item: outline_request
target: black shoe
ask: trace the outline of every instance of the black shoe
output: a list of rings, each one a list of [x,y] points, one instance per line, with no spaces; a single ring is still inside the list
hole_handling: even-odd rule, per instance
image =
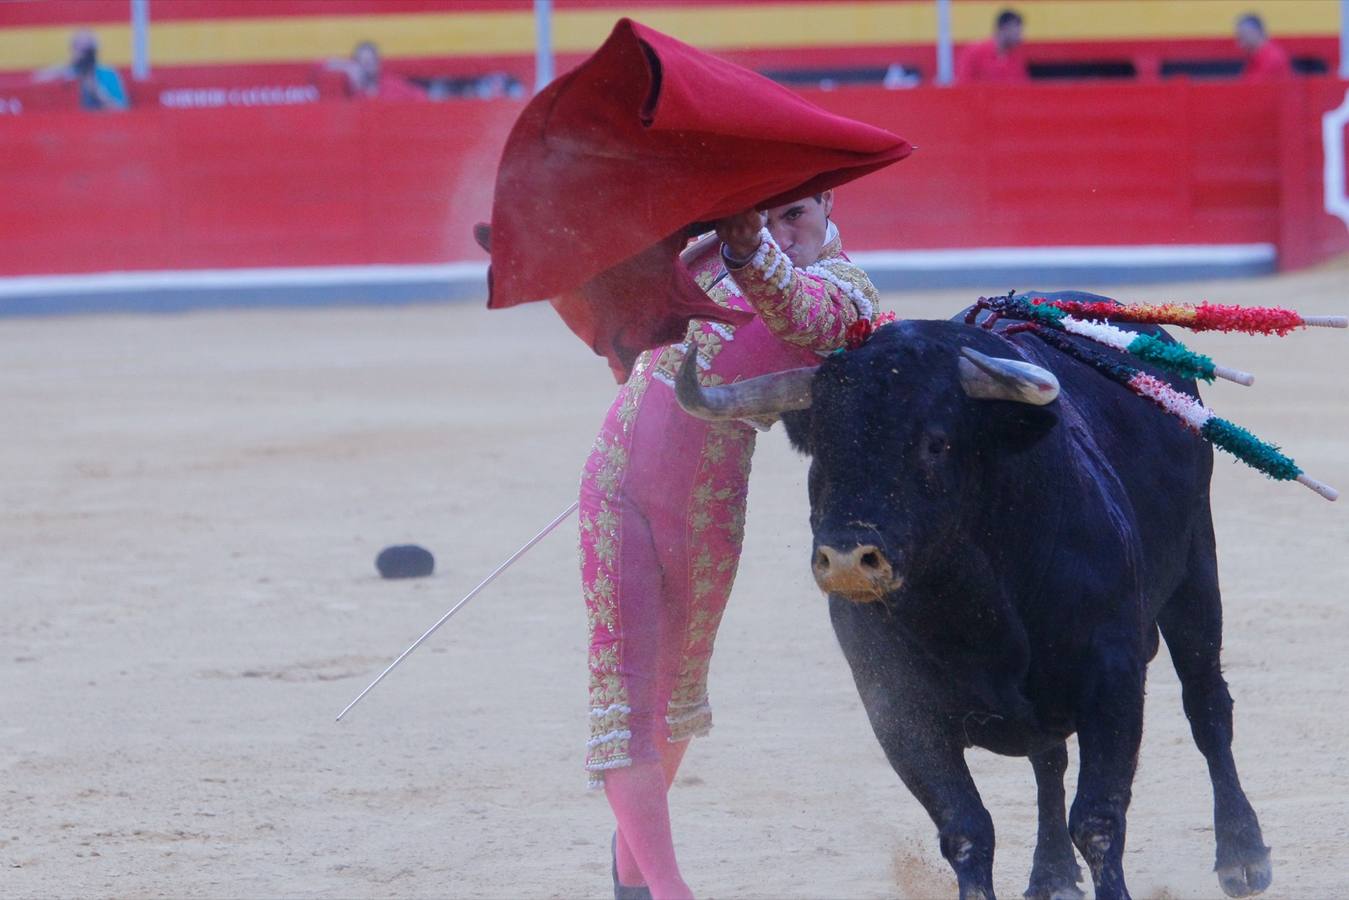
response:
[[[619,880],[616,863],[616,831],[611,840],[612,871],[615,900],[653,900],[649,889],[646,885],[634,886],[623,885]]]

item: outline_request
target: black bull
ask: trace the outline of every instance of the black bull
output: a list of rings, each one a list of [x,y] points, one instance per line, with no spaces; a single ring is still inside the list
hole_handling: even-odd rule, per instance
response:
[[[1141,737],[1146,669],[1163,635],[1183,687],[1183,702],[1196,744],[1207,760],[1214,793],[1218,878],[1232,897],[1259,893],[1272,881],[1269,853],[1231,757],[1232,703],[1220,666],[1222,613],[1209,496],[1212,448],[1164,412],[1028,334],[1009,337],[955,321],[907,321],[880,328],[862,348],[828,358],[821,367],[721,388],[698,388],[691,367],[681,375],[681,402],[703,417],[783,414],[793,444],[811,457],[809,484],[815,577],[829,593],[830,616],[873,728],[892,766],[937,825],[941,851],[956,872],[961,898],[992,898],[993,826],[964,760],[970,746],[1029,758],[1038,787],[1039,828],[1027,898],[1081,897],[1074,844],[1089,866],[1098,898],[1128,897],[1122,870],[1127,811]],[[1056,376],[1062,391],[1046,406],[991,398],[960,348],[1035,364]],[[1065,819],[1066,737],[1077,732],[1081,762],[1076,796]],[[1194,382],[1167,378],[1175,387],[1194,392]],[[1019,376],[995,371],[994,385]]]

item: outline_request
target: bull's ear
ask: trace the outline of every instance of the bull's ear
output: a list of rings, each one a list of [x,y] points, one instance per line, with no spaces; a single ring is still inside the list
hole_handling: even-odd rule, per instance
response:
[[[967,396],[977,399],[1004,400],[1043,407],[1058,398],[1060,386],[1056,377],[1046,369],[1020,360],[990,357],[968,347],[962,347],[958,365],[961,386]]]

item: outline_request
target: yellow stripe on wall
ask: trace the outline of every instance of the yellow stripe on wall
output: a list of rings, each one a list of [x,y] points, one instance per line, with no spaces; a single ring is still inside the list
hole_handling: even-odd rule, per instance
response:
[[[150,56],[154,65],[277,63],[347,55],[358,41],[374,40],[388,57],[500,55],[526,55],[534,53],[534,22],[531,12],[473,12],[321,17],[317,16],[184,21],[150,24]],[[554,14],[554,49],[560,53],[585,53],[598,46],[621,15],[627,14],[691,44],[710,50],[931,44],[936,38],[935,4],[926,2],[823,2],[796,4],[752,4],[728,2],[725,6],[609,8],[559,11]],[[1010,5],[1025,15],[1027,41],[1166,39],[1206,39],[1231,37],[1236,17],[1250,11],[1261,14],[1273,35],[1328,36],[1339,34],[1339,0],[969,0],[952,4],[954,40],[963,42],[988,36],[996,13]],[[6,69],[36,68],[65,60],[71,28],[66,25],[0,29],[0,66]],[[131,60],[130,26],[96,27],[102,43],[101,57],[111,65],[126,66]]]
[[[712,12],[706,7],[660,7],[639,9],[632,17],[653,28],[704,49],[745,49],[925,43],[936,39],[935,7],[929,3],[892,3],[838,2],[834,3],[729,5]],[[555,16],[555,45],[563,52],[592,50],[610,30],[617,15],[611,10],[586,10]]]
[[[1126,40],[1151,39],[1206,39],[1232,37],[1237,17],[1253,11],[1261,16],[1272,35],[1330,36],[1339,34],[1339,0],[1190,0],[1032,0],[1028,2],[956,2],[953,3],[953,30],[958,41],[992,32],[992,22],[999,10],[1012,6],[1024,13],[1027,41]]]

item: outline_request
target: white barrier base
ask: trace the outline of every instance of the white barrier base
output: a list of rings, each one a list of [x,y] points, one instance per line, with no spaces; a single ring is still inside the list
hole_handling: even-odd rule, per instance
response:
[[[0,315],[35,315],[85,312],[176,311],[195,308],[403,303],[486,298],[486,262],[460,262],[430,265],[391,265],[121,272],[0,277]],[[1274,272],[1277,256],[1273,244],[996,248],[858,252],[850,256],[869,272],[880,290],[970,287],[999,294],[1009,289],[1049,289],[1079,286],[1249,276]]]

